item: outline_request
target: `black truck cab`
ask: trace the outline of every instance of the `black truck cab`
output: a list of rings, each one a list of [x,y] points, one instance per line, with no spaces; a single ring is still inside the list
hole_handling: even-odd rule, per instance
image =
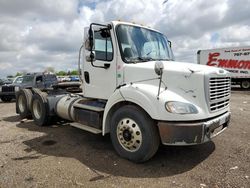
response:
[[[15,98],[15,92],[19,91],[20,89],[31,88],[35,88],[44,89],[49,88],[58,83],[57,78],[55,74],[52,74],[39,72],[37,73],[28,73],[22,76],[18,77],[14,80],[12,84],[8,84],[0,86],[0,97],[3,102],[9,102],[13,99]]]

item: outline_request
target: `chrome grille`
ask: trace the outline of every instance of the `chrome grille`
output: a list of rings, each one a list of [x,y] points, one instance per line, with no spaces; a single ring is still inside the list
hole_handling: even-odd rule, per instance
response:
[[[15,91],[15,87],[13,86],[2,86],[2,92],[14,92]]]
[[[231,84],[230,77],[213,77],[209,79],[209,100],[210,110],[213,112],[219,110],[228,106],[229,105],[229,101],[231,89]]]

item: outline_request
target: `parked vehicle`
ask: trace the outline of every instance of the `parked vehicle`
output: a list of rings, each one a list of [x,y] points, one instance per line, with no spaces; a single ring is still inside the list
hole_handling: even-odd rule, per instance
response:
[[[212,66],[225,69],[231,73],[231,76],[232,84],[236,84],[241,86],[244,89],[249,89],[250,87],[250,46],[245,46],[247,47],[235,47],[223,48],[215,49],[203,50],[199,50],[197,53],[198,63],[201,64]]]
[[[109,133],[114,147],[120,156],[135,162],[143,162],[150,159],[156,152],[160,143],[167,145],[195,145],[207,142],[224,131],[229,126],[230,112],[229,106],[230,94],[230,74],[225,70],[207,66],[187,63],[179,63],[174,61],[174,57],[167,37],[158,31],[144,26],[123,22],[114,21],[108,24],[91,23],[84,31],[84,41],[78,56],[84,58],[82,63],[79,59],[82,75],[82,84],[83,92],[78,94],[71,94],[54,91],[34,89],[21,89],[18,93],[17,104],[17,111],[23,119],[31,115],[38,126],[48,125],[53,117],[58,117],[70,121],[72,126],[97,134],[105,135]]]
[[[29,88],[38,88],[42,89],[50,87],[53,85],[57,84],[57,80],[55,75],[54,74],[34,73],[30,73],[23,76],[16,77],[12,84],[8,84],[0,86],[0,97],[3,102],[9,102],[16,97],[15,94],[15,92],[19,91],[20,89]]]
[[[4,84],[4,83],[3,79],[0,79],[0,86]]]
[[[14,80],[4,79],[0,79],[0,86],[3,85],[7,84],[11,84],[13,81]]]
[[[70,82],[71,80],[70,76],[65,76],[63,81],[66,82]]]
[[[72,76],[68,76],[70,77],[70,81],[75,82],[79,82],[80,81],[79,76],[73,75]]]
[[[59,82],[70,82],[71,80],[70,76],[57,76],[58,83]]]
[[[1,87],[0,85],[0,97],[3,102],[9,102],[13,99],[15,98],[15,86],[21,84],[19,83],[22,78],[23,77],[19,76],[17,77],[16,77],[12,83],[9,81],[6,83],[5,81],[4,83]]]
[[[21,84],[23,80],[23,76],[17,76],[13,81],[12,85],[13,84]]]
[[[59,83],[64,81],[64,76],[57,76],[57,79]]]

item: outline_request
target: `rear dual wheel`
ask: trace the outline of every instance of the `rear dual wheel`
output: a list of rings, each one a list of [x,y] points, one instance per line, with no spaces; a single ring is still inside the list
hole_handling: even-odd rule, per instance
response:
[[[42,126],[49,125],[50,122],[49,109],[47,98],[47,93],[43,92],[38,89],[34,88],[36,89],[33,89],[33,94],[30,89],[23,89],[18,92],[16,96],[16,109],[17,113],[19,113],[21,118],[24,119],[24,118],[28,118],[28,119],[32,117],[36,125]]]
[[[30,89],[23,89],[19,91],[16,96],[16,109],[17,113],[19,113],[21,118],[23,119],[26,118],[30,118],[31,116],[31,105],[32,95],[33,95]]]
[[[41,126],[45,126],[50,124],[49,107],[47,97],[47,93],[41,92],[36,92],[38,93],[34,93],[33,97],[32,97],[31,110],[32,117],[36,125]]]

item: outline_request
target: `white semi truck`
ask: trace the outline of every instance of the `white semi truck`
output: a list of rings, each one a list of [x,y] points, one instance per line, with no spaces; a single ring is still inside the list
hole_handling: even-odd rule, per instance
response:
[[[215,49],[203,50],[199,50],[197,53],[197,63],[205,65],[212,66],[225,69],[231,73],[231,78],[232,84],[239,85],[244,89],[250,89],[250,46],[247,46],[243,47],[235,47],[223,48]]]
[[[22,118],[33,117],[35,124],[41,126],[48,125],[53,117],[58,117],[70,121],[72,126],[97,134],[110,135],[114,147],[118,154],[122,157],[135,162],[143,162],[151,158],[156,152],[160,143],[167,145],[193,145],[205,143],[225,130],[229,126],[230,114],[229,106],[230,100],[230,76],[228,72],[222,69],[201,65],[176,62],[170,47],[171,42],[160,32],[150,28],[135,24],[117,21],[113,21],[106,25],[93,23],[84,31],[84,41],[79,53],[79,69],[81,69],[81,75],[83,92],[79,94],[71,94],[58,90],[22,89],[17,94],[16,109]]]

